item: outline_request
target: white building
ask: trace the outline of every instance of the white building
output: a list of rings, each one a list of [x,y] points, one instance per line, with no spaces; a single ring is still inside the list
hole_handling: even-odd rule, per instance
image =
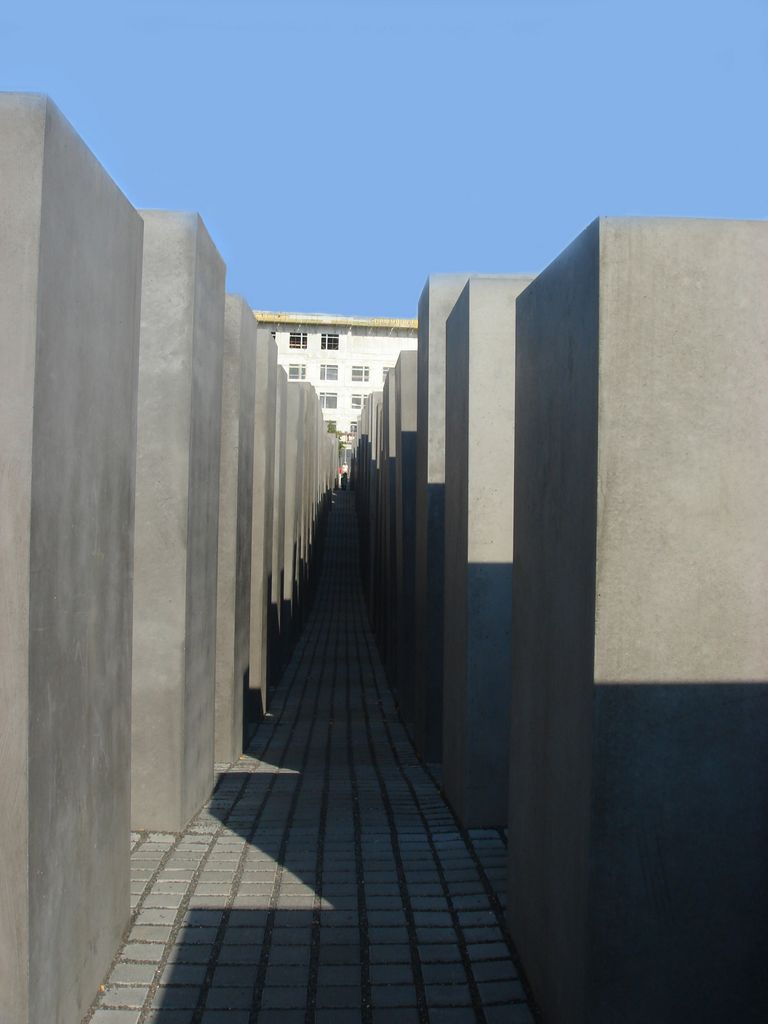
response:
[[[357,429],[357,421],[365,397],[373,391],[381,390],[388,371],[396,362],[400,351],[417,349],[417,321],[408,319],[358,318],[317,314],[302,314],[253,311],[259,324],[270,329],[277,342],[279,364],[285,368],[289,382],[305,380],[312,384],[318,393],[326,422],[333,421],[342,433],[353,435]]]

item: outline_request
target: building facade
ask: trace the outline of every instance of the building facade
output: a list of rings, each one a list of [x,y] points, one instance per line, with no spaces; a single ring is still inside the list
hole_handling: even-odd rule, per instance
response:
[[[259,324],[270,329],[277,344],[279,365],[284,367],[290,382],[306,381],[312,384],[318,393],[326,422],[332,422],[352,442],[357,430],[357,422],[365,397],[373,391],[381,390],[389,370],[394,366],[401,351],[417,349],[417,321],[408,319],[360,318],[314,314],[300,314],[253,311]]]

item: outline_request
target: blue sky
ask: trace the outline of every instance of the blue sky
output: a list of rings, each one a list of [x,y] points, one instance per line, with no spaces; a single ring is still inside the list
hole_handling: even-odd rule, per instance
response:
[[[228,265],[228,287],[261,308],[413,317],[425,276],[438,271],[535,272],[547,264],[594,217],[601,214],[765,218],[768,214],[768,0],[379,0],[116,0],[52,2],[6,0],[0,11],[0,88],[49,92],[136,207],[199,210]]]

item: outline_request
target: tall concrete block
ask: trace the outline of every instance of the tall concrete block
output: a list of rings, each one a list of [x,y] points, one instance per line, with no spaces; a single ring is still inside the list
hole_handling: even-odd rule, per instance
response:
[[[254,417],[251,594],[250,661],[248,692],[245,711],[247,733],[251,732],[268,708],[267,655],[267,637],[268,613],[271,597],[272,555],[272,527],[274,483],[276,387],[277,377],[277,347],[268,330],[259,326],[257,336],[255,412]]]
[[[379,391],[370,393],[367,400],[370,419],[368,481],[368,493],[366,501],[368,516],[367,530],[368,552],[363,556],[367,558],[368,568],[368,575],[366,595],[369,614],[375,606],[379,581],[378,570],[378,536],[377,532],[381,455],[381,412],[383,393]]]
[[[414,678],[414,741],[421,756],[428,762],[440,762],[442,755],[443,613],[444,575],[445,395],[445,322],[467,280],[467,275],[436,275],[429,278],[420,296],[418,318],[418,366],[416,496],[415,626],[416,654]]]
[[[217,567],[225,267],[198,215],[144,211],[144,244],[139,385],[133,649],[132,820],[134,828],[181,829],[209,794],[213,782]]]
[[[768,1017],[768,768],[768,640],[767,449],[768,443],[768,224],[729,221],[610,219],[593,223],[517,300],[514,693],[511,736],[509,924],[533,989],[547,1021],[571,1022],[765,1021]]]
[[[53,104],[41,96],[0,94],[0,602],[0,817],[0,1019],[15,1024],[69,1024],[82,1018],[107,970],[129,918],[130,690],[136,416],[142,229],[140,218]]]
[[[295,496],[296,514],[296,533],[294,567],[294,624],[299,627],[302,602],[304,598],[304,579],[306,534],[305,497],[305,484],[307,457],[307,410],[313,387],[305,382],[293,385],[299,392],[296,471]]]
[[[302,413],[303,393],[298,385],[288,383],[286,394],[285,495],[284,506],[284,552],[283,603],[281,613],[281,629],[284,637],[291,638],[295,612],[298,521],[298,467],[300,447],[300,428]]]
[[[282,626],[281,617],[284,580],[285,535],[286,463],[287,391],[288,384],[286,371],[278,365],[276,381],[275,443],[273,498],[272,572],[270,602],[270,644],[268,653],[270,657],[269,676],[274,679],[279,677],[282,661]]]
[[[251,544],[253,497],[253,463],[257,327],[250,308],[240,296],[227,295],[225,307],[221,431],[221,460],[220,467],[215,714],[215,761],[232,763],[243,752],[243,711],[250,661]]]
[[[396,411],[396,393],[394,377],[390,371],[384,385],[382,405],[383,425],[382,491],[380,509],[382,580],[380,591],[379,626],[380,647],[389,685],[396,689],[395,642],[394,622],[396,593],[395,535]]]
[[[415,498],[416,476],[417,352],[401,352],[394,370],[394,383],[396,395],[395,532],[395,643],[396,685],[401,715],[406,722],[412,725],[414,696],[413,689],[415,573]]]
[[[472,277],[463,289],[446,323],[445,517],[445,555],[443,749],[451,754],[443,762],[443,784],[450,803],[465,828],[507,826],[508,788],[509,711],[512,685],[511,663],[514,468],[515,298],[532,281],[530,276],[499,277]]]

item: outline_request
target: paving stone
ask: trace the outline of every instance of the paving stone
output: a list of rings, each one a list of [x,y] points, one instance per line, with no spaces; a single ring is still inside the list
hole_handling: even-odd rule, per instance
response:
[[[205,964],[209,961],[212,950],[212,944],[208,943],[184,943],[179,945],[172,947],[168,956],[168,962],[173,963],[184,963]]]
[[[303,1008],[299,1010],[268,1010],[262,1009],[258,1016],[258,1024],[305,1024],[305,1011]]]
[[[122,985],[151,984],[156,971],[156,964],[136,964],[120,960],[115,966],[108,979],[109,985]]]
[[[319,985],[316,994],[316,1007],[321,1008],[352,1008],[359,1007],[361,1003],[361,990],[359,985]]]
[[[316,1013],[315,1018],[316,1024],[361,1024],[362,1017],[360,1011],[356,1009],[342,1009],[335,1008],[331,1009],[319,1009]]]
[[[209,990],[206,1000],[206,1008],[219,1009],[249,1009],[253,999],[253,984],[242,987],[213,987]]]
[[[455,1007],[470,1006],[472,1002],[471,994],[468,984],[457,984],[426,985],[426,992],[428,1007]]]
[[[509,958],[509,952],[505,944],[501,942],[489,942],[491,943],[468,944],[467,950],[471,960],[486,960],[502,958]]]
[[[484,1009],[486,1021],[486,1024],[534,1024],[534,1018],[529,1008],[525,1003],[508,1006],[489,1007]]]
[[[91,1019],[91,1024],[137,1024],[139,1017],[139,1011],[127,1010],[107,1010],[105,1009],[96,1011]]]
[[[203,1013],[201,1024],[249,1024],[250,1014],[249,1010],[210,1010]]]
[[[105,993],[101,996],[101,1005],[105,1007],[112,1006],[116,1007],[141,1008],[145,1000],[148,990],[148,986],[136,986],[132,987],[118,986],[107,986]]]
[[[190,1009],[153,1008],[145,1018],[145,1024],[192,1024],[195,1011]]]
[[[451,963],[423,963],[421,967],[423,980],[427,984],[465,984],[467,975],[463,963],[459,960]]]
[[[473,1008],[469,1007],[458,1007],[454,1008],[440,1007],[429,1007],[429,1024],[474,1024],[478,1019]]]
[[[372,1017],[373,1024],[418,1024],[419,1020],[419,1014],[417,1008],[408,1008],[404,1007],[392,1008],[378,1008],[374,1007]]]
[[[166,1009],[194,1009],[198,1002],[200,994],[200,985],[191,985],[189,986],[162,986],[157,989],[152,1000],[152,1007]]]
[[[508,979],[485,982],[481,982],[478,986],[483,1005],[491,1005],[521,1000],[525,1000],[525,992],[519,980],[515,979]]]
[[[170,927],[135,925],[131,930],[128,937],[129,942],[139,941],[156,942],[167,942],[170,937],[171,931]]]
[[[377,1007],[415,1007],[417,1003],[417,996],[415,986],[411,985],[374,985],[371,989],[371,1000],[373,1005]]]
[[[346,965],[320,964],[318,974],[318,986],[348,985],[360,986],[361,970],[359,965]],[[371,974],[373,978],[373,968]]]
[[[196,964],[175,963],[168,964],[161,976],[160,985],[192,985],[201,986],[205,979],[207,968],[206,963]]]
[[[370,967],[370,979],[373,984],[413,984],[413,970],[410,963],[405,964],[372,964]]]
[[[262,995],[261,1006],[268,1009],[281,1008],[297,1008],[304,1007],[306,1003],[306,990],[302,987],[265,987]]]
[[[158,962],[162,957],[165,947],[162,943],[128,943],[123,948],[121,952],[121,957],[127,960],[136,961],[147,961]]]

